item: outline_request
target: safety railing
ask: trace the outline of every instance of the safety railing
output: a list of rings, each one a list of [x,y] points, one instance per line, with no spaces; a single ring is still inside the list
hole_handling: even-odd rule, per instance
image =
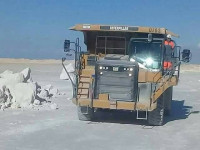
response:
[[[172,57],[170,58],[175,59],[179,59],[174,61],[176,62],[173,62],[173,66],[174,65],[172,69],[164,71],[162,69],[158,72],[156,74],[153,78],[153,81],[155,85],[154,88],[153,93],[154,93],[168,81],[172,78],[173,75],[177,72],[178,79],[179,79],[180,73],[180,63],[181,65],[180,54],[181,48],[180,46],[176,46],[175,49],[176,50],[173,54],[172,52]],[[161,73],[159,72],[164,72],[164,75],[163,75],[155,81],[156,77]],[[160,84],[159,86],[157,85]],[[176,52],[176,56],[175,54]]]
[[[63,57],[62,60],[62,65],[69,78],[69,79],[71,82],[73,89],[73,98],[76,98],[78,92],[79,78],[80,71],[82,67],[82,58],[81,60],[82,55],[81,50],[81,46],[79,44],[79,38],[77,38],[75,42],[70,42],[69,40],[65,40],[69,43],[66,43],[70,45],[70,43],[74,44],[74,49],[70,49],[70,46],[68,46],[64,45],[64,52],[66,52],[66,56],[71,56],[73,55],[69,52],[73,51],[74,53],[74,66],[75,72],[74,70],[75,78],[75,82],[70,75],[70,74],[66,68],[64,63],[66,59],[66,57]],[[66,50],[65,48],[67,47],[68,49]]]

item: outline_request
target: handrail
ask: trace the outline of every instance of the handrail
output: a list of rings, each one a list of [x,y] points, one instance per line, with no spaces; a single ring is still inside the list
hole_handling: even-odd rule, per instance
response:
[[[73,81],[72,79],[64,64],[64,62],[66,59],[67,58],[62,58],[62,65],[69,78],[69,80],[70,80],[73,87],[73,97],[77,96],[78,90],[79,78],[79,74],[81,67],[81,46],[79,46],[79,37],[78,39],[77,37],[76,42],[69,42],[72,43],[75,45],[75,49],[70,49],[69,51],[65,51],[65,52],[74,51],[74,55],[75,59],[74,57],[75,65],[74,63],[75,75],[75,79],[77,80]],[[68,53],[65,55],[69,55]]]
[[[159,73],[160,73],[161,69],[160,69],[153,78],[153,83],[155,78]],[[157,82],[161,77],[157,80],[155,81]]]
[[[169,79],[168,77],[167,81],[171,78],[173,74],[172,75],[172,70],[167,71],[162,77],[160,77],[156,82],[156,83],[154,91],[155,93],[165,82],[162,80],[162,82],[157,82],[161,79],[164,79],[167,75],[169,75]],[[157,84],[160,83],[162,84],[157,88]]]
[[[178,70],[174,69],[176,70],[168,70],[165,74],[155,81],[156,85],[154,91],[154,92],[157,91],[157,89],[156,91],[157,87],[158,81],[162,79],[163,77],[163,79],[168,75],[169,75],[169,79],[172,77],[173,73],[177,71],[178,73],[178,77],[179,79],[180,69],[180,63],[181,65],[180,56],[180,51],[181,47],[180,46],[176,46],[176,48],[180,48],[178,50],[178,57],[174,57],[174,56],[171,58],[178,58],[178,63],[175,64],[175,66],[173,66],[174,68],[178,67]],[[153,77],[153,82],[154,80],[158,74],[159,74],[161,70]],[[162,86],[164,84],[160,85]],[[162,82],[163,84],[163,81],[161,81]]]

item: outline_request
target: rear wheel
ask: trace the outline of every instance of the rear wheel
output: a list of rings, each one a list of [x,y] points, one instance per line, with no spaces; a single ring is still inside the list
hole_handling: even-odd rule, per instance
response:
[[[94,109],[86,106],[78,106],[77,109],[78,116],[79,120],[86,121],[91,121],[93,118],[94,113]]]
[[[159,126],[163,125],[164,113],[164,99],[162,94],[159,99],[157,101],[157,108],[152,111],[151,110],[148,114],[148,124],[151,125],[155,126]]]
[[[164,101],[165,115],[170,115],[171,111],[172,96],[173,94],[173,87],[169,87],[164,93]]]

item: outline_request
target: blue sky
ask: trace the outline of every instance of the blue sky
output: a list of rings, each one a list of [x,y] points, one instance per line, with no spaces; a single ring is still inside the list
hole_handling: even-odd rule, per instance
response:
[[[192,49],[193,55],[192,63],[200,63],[200,16],[200,1],[198,0],[139,0],[0,0],[0,57],[27,58],[41,59],[46,58],[54,58],[59,59],[64,55],[63,50],[63,42],[65,38],[73,40],[78,36],[82,38],[83,37],[81,33],[67,30],[67,29],[75,24],[83,23],[98,24],[113,24],[122,25],[145,26],[165,27],[174,32],[179,34],[180,38],[175,41],[184,48]]]

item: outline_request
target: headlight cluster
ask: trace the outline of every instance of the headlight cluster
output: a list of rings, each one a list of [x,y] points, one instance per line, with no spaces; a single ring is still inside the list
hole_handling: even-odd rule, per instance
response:
[[[123,69],[123,71],[133,71],[133,68],[124,67],[110,67],[111,68],[112,68],[113,71],[113,68],[119,68],[117,69],[122,68],[119,70]],[[108,67],[103,66],[99,66],[99,69],[102,70],[109,70],[109,67]]]
[[[133,71],[133,68],[124,68],[124,71]]]
[[[108,70],[108,67],[99,66],[99,69],[102,70]]]
[[[110,66],[109,67],[107,66],[99,66],[98,69],[99,67],[99,72],[101,76],[103,73],[103,71],[108,71],[121,72],[125,72],[129,73],[126,75],[131,76],[132,76],[132,74],[133,68],[131,67],[116,67],[112,66],[114,67]]]

